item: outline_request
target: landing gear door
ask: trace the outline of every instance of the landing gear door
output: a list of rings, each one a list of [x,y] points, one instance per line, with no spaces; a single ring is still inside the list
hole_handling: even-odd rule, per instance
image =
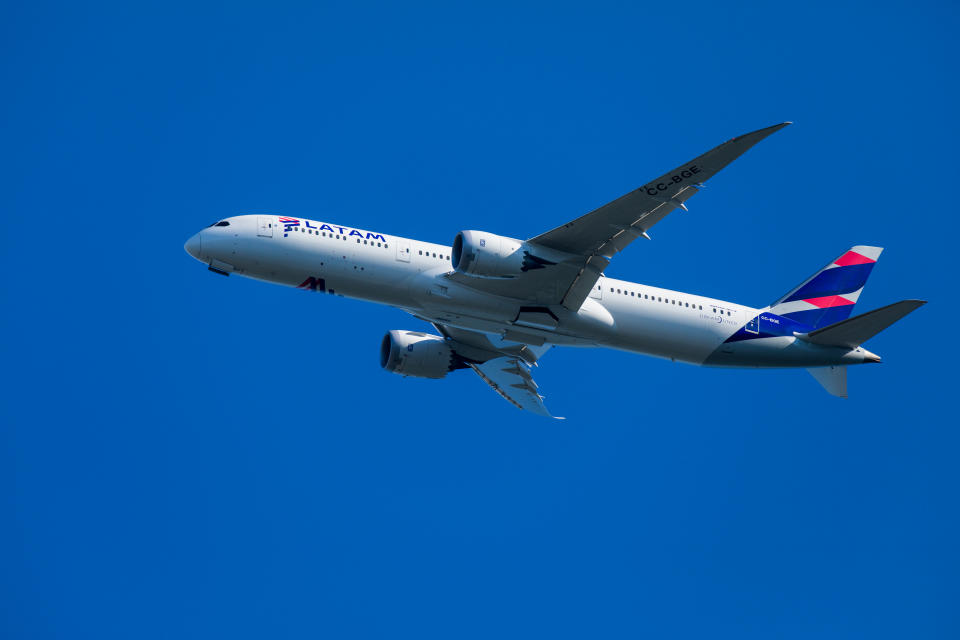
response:
[[[258,216],[258,236],[265,237],[273,237],[273,226],[274,216]]]
[[[410,262],[410,241],[401,240],[396,243],[397,249],[396,260],[404,262]]]

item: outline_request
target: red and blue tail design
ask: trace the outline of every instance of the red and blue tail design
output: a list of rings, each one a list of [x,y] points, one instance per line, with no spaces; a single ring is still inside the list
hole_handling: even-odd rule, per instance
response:
[[[883,249],[879,247],[863,246],[854,246],[769,307],[771,312],[817,329],[843,320],[849,317],[870,274]]]

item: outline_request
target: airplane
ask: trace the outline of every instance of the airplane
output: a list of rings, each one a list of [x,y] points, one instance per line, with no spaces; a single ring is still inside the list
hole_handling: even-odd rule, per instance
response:
[[[217,275],[235,274],[304,290],[370,301],[399,308],[432,325],[437,333],[407,330],[388,330],[380,344],[380,367],[399,375],[438,379],[457,369],[470,369],[505,399],[519,408],[551,418],[530,372],[552,346],[604,347],[711,367],[806,368],[831,395],[847,397],[847,366],[882,361],[861,344],[927,302],[908,299],[853,317],[849,317],[883,248],[863,245],[852,247],[770,305],[760,308],[608,277],[603,273],[613,257],[638,238],[650,239],[649,230],[672,211],[687,210],[686,201],[705,187],[703,183],[767,136],[791,124],[786,122],[738,136],[590,213],[524,241],[479,230],[461,230],[448,246],[292,216],[253,214],[225,218],[189,237],[183,248]]]

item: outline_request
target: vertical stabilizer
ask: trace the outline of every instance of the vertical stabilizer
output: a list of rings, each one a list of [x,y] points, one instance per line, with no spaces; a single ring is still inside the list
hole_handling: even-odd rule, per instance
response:
[[[826,367],[808,368],[807,370],[827,392],[834,396],[847,398],[847,366],[836,365]]]
[[[814,328],[819,328],[847,319],[858,299],[869,276],[883,249],[878,247],[860,245],[854,246],[792,290],[771,306],[770,311]]]

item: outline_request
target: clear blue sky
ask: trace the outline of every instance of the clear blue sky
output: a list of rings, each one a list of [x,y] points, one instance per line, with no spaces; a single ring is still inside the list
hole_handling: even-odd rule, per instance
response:
[[[729,5],[718,3],[448,6],[260,3],[28,3],[6,3],[0,21],[0,209],[3,213],[0,435],[0,636],[6,638],[415,637],[955,638],[960,636],[956,418],[958,6],[950,2]],[[887,246],[857,310],[918,296],[932,302],[868,344],[887,363],[850,371],[850,400],[829,397],[805,372],[708,370],[610,351],[553,350],[535,373],[551,409],[569,420],[556,423],[517,411],[464,371],[441,381],[403,379],[378,369],[378,342],[386,329],[427,327],[397,310],[210,274],[183,251],[183,241],[199,228],[227,215],[262,212],[311,217],[442,243],[466,227],[526,238],[585,213],[735,135],[784,120],[796,121],[713,179],[706,191],[612,262],[609,275],[761,306],[855,243]]]

